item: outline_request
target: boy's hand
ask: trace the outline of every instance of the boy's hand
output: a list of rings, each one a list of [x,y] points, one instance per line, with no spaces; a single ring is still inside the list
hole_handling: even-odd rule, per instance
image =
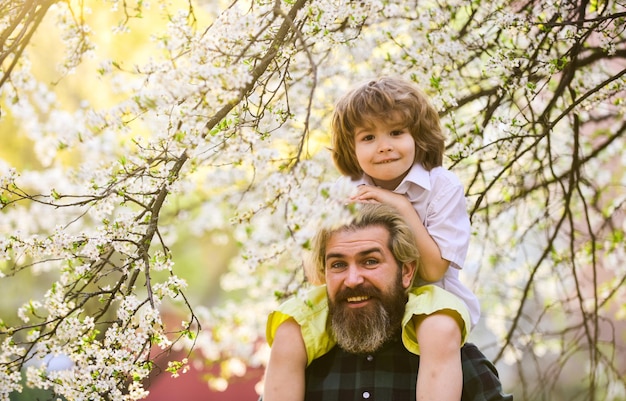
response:
[[[412,206],[407,198],[403,195],[394,193],[394,192],[378,187],[367,185],[360,185],[357,189],[356,194],[349,199],[354,202],[365,203],[380,203],[392,206],[402,212],[408,207],[409,207],[413,210]]]

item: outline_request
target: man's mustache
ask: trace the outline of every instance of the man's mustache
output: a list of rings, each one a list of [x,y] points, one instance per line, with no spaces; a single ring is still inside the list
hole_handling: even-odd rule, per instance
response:
[[[369,285],[360,285],[351,289],[347,287],[342,289],[338,291],[335,298],[337,302],[347,302],[348,299],[354,297],[362,297],[381,298],[381,291],[374,287]]]

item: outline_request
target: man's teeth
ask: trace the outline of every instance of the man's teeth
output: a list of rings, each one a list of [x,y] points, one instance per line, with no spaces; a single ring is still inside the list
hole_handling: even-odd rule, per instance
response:
[[[347,301],[350,302],[359,302],[364,301],[370,298],[367,296],[358,296],[356,297],[351,297],[347,298]]]

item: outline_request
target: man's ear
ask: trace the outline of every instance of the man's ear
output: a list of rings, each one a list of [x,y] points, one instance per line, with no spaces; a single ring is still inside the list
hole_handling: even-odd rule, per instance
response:
[[[413,284],[413,280],[416,272],[416,265],[415,261],[410,263],[404,263],[402,267],[402,284],[404,289],[408,289]]]

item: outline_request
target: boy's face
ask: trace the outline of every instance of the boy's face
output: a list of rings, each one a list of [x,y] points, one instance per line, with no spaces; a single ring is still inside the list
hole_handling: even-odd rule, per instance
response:
[[[375,120],[366,127],[357,127],[355,131],[355,151],[358,163],[363,171],[373,179],[376,185],[389,190],[395,189],[406,175],[414,162],[416,150],[414,140],[408,128],[401,122],[395,122],[391,118],[390,121]]]

